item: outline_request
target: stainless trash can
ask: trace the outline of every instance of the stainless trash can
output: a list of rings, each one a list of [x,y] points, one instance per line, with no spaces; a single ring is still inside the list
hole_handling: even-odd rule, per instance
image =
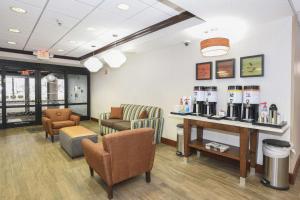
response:
[[[184,154],[184,139],[183,128],[183,124],[177,124],[177,148],[176,155],[181,156],[185,155]]]
[[[290,142],[272,139],[266,139],[264,140],[263,141],[263,157],[264,173],[263,177],[261,181],[264,185],[272,188],[281,190],[285,190],[289,189],[289,156],[291,148]]]

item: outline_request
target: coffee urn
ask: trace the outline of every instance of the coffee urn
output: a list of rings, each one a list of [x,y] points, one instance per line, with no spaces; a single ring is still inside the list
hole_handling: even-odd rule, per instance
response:
[[[244,86],[243,97],[243,111],[242,120],[245,121],[249,122],[256,121],[258,120],[259,112],[260,94],[260,87],[256,85],[251,85],[249,86]]]
[[[195,86],[194,89],[194,96],[193,113],[196,115],[200,115],[204,114],[203,109],[204,109],[205,95],[205,87],[201,86]]]
[[[225,118],[232,120],[240,120],[241,118],[242,107],[243,99],[242,86],[228,86],[228,100],[227,113],[227,117]]]
[[[217,87],[215,86],[210,86],[205,88],[205,95],[204,110],[204,114],[205,116],[209,116],[216,115],[216,111],[217,97]]]

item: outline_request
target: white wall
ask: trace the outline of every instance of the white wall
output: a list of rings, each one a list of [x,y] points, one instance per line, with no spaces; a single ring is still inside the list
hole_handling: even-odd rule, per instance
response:
[[[284,115],[285,119],[290,122],[291,99],[291,33],[292,21],[290,17],[250,30],[249,37],[231,46],[230,54],[226,56],[215,58],[219,60],[232,58],[236,58],[236,78],[232,79],[201,81],[195,81],[195,64],[199,62],[214,61],[215,59],[207,58],[203,58],[200,53],[199,46],[199,41],[193,41],[191,45],[186,47],[182,44],[175,45],[170,47],[142,54],[130,55],[126,64],[119,69],[109,69],[109,73],[105,75],[103,70],[91,75],[91,111],[92,117],[99,118],[99,113],[109,111],[111,106],[117,106],[123,103],[127,103],[147,105],[155,105],[163,108],[164,112],[165,121],[163,137],[176,140],[176,128],[177,121],[168,117],[168,113],[172,110],[174,105],[178,103],[179,97],[192,94],[193,87],[197,85],[214,85],[218,87],[218,109],[226,109],[226,91],[228,85],[250,85],[255,84],[261,86],[261,101],[266,101],[269,103],[275,103]],[[265,54],[265,76],[260,78],[239,78],[239,57],[244,56],[257,55],[255,54]],[[205,131],[204,136],[212,138],[218,141],[239,146],[239,140],[237,136],[233,135],[223,135],[215,134],[211,131]],[[277,136],[261,133],[259,147],[261,149],[261,140],[267,137],[275,137]],[[289,140],[290,134],[289,130],[280,138]],[[262,154],[259,150],[258,163],[262,164]]]

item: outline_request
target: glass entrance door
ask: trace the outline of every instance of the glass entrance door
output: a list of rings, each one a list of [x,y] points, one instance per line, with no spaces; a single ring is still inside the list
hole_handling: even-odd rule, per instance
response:
[[[56,73],[49,71],[41,71],[41,81],[40,79],[41,87],[41,101],[42,111],[53,108],[64,108],[65,106],[65,77],[64,73]]]
[[[25,69],[19,70],[7,69],[5,72],[5,99],[6,103],[5,110],[5,117],[4,117],[7,127],[12,127],[20,125],[28,125],[37,123],[36,108],[36,70],[29,70]]]

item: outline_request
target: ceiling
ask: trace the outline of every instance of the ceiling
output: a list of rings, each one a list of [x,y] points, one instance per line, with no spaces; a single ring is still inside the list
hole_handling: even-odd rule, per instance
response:
[[[183,45],[184,41],[190,41],[195,42],[212,37],[225,37],[230,39],[230,43],[233,44],[238,41],[247,36],[261,26],[284,17],[293,15],[291,7],[289,4],[288,0],[208,0],[170,0],[171,2],[192,13],[203,20],[193,18],[146,36],[125,44],[120,47],[121,50],[127,52],[142,52],[154,50],[181,43]],[[253,10],[259,10],[263,8],[269,8],[261,12],[253,12]],[[297,1],[299,7],[300,0],[294,0]]]
[[[227,17],[231,25],[229,32],[224,24],[218,24],[218,30],[215,34],[229,35],[229,37],[237,36],[241,36],[241,30],[250,32],[255,31],[255,27],[265,24],[284,17],[293,15],[290,3],[291,1],[300,22],[300,0],[192,0],[73,0],[1,0],[0,11],[0,15],[1,19],[10,19],[0,21],[0,47],[31,51],[38,49],[49,49],[53,54],[75,57],[80,57],[135,32],[179,14],[185,10],[190,12],[200,18],[192,18],[150,34],[124,44],[118,48],[126,52],[143,52],[176,44],[181,43],[187,40],[198,40],[207,37],[203,34],[206,30],[214,29],[215,23],[211,23],[217,18],[225,20]],[[29,12],[22,15],[11,11],[10,6],[22,7]],[[121,3],[129,4],[129,9],[125,11],[116,7]],[[7,31],[10,28],[17,28],[21,30],[21,33],[11,33]],[[252,30],[246,30],[241,22],[245,22]],[[17,45],[11,45],[6,42],[15,41]],[[197,33],[195,37],[188,32]],[[93,30],[86,30],[92,26]],[[115,33],[118,37],[112,37]],[[64,50],[63,52],[57,51],[60,49]],[[236,19],[233,24],[232,18]],[[264,12],[253,12],[261,10]],[[57,25],[60,21],[61,26]],[[232,42],[235,39],[230,38]]]
[[[175,6],[171,3],[165,0],[1,0],[0,9],[0,18],[10,20],[0,20],[0,47],[14,49],[30,51],[41,49],[45,49],[56,55],[61,55],[75,57],[79,57],[135,32],[167,19],[173,16],[180,14],[183,10]],[[28,13],[22,14],[11,11],[11,6],[25,9]],[[125,4],[129,6],[129,10],[122,10],[118,8],[118,4]],[[20,29],[21,33],[12,33],[7,30],[11,28]],[[8,44],[9,41],[16,42],[16,45]]]
[[[283,17],[292,15],[292,11],[288,0],[208,0],[169,0],[184,9],[205,20],[208,21],[216,17],[233,17],[242,19],[246,21],[250,26],[254,26],[260,24],[267,23]],[[299,5],[299,0],[291,0],[298,3]]]

